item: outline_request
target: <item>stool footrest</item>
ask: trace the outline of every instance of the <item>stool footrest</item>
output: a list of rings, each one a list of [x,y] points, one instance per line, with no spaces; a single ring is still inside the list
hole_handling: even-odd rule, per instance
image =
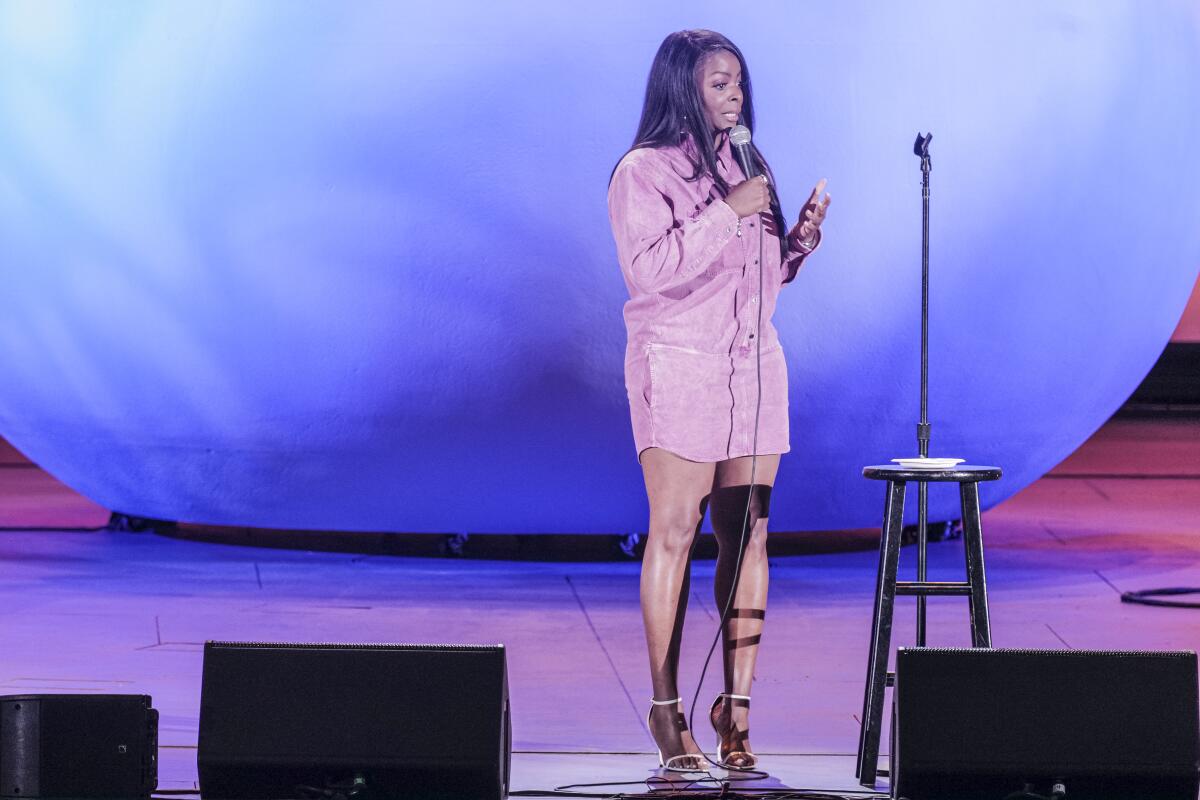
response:
[[[971,595],[973,586],[968,582],[903,581],[897,581],[895,587],[897,595],[915,596],[926,596],[933,595],[948,596]]]

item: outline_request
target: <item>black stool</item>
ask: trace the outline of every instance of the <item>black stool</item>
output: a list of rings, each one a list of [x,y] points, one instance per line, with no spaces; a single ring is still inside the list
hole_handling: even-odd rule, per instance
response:
[[[973,647],[991,647],[987,602],[978,490],[978,482],[996,480],[1001,477],[1001,468],[963,465],[947,470],[912,469],[891,465],[865,467],[862,474],[869,479],[887,481],[869,660],[862,715],[856,774],[861,785],[875,787],[877,774],[885,687],[894,684],[894,674],[888,671],[893,613],[896,594],[918,596],[918,646],[924,646],[925,596],[961,595],[970,597],[970,621]],[[962,582],[925,581],[925,552],[922,546],[917,581],[896,581],[903,525],[903,515],[906,486],[909,481],[918,482],[923,492],[927,482],[959,482],[967,580]]]

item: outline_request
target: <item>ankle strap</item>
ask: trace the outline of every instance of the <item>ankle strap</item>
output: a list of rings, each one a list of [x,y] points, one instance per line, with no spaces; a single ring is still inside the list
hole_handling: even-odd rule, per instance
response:
[[[751,700],[751,696],[729,693],[722,693],[718,696],[738,700],[743,700],[748,702]]]
[[[682,701],[682,697],[678,697],[673,699],[667,700],[663,700],[651,699],[652,705],[659,706],[663,706],[674,705]]]

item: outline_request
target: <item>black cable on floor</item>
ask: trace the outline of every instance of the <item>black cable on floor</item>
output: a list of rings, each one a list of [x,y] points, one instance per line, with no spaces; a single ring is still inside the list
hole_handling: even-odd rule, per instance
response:
[[[1191,594],[1200,594],[1200,587],[1176,587],[1172,588],[1151,589],[1121,593],[1121,602],[1166,607],[1191,608],[1200,608],[1200,602],[1194,602],[1157,599],[1161,597],[1175,596]]]

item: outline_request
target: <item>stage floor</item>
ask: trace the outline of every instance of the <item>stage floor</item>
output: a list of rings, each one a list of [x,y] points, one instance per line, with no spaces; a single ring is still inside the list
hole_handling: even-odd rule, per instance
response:
[[[0,655],[0,694],[59,692],[149,693],[161,713],[162,789],[195,786],[195,750],[203,641],[210,639],[375,642],[503,642],[508,650],[515,744],[513,789],[542,789],[569,782],[639,781],[654,774],[652,748],[644,723],[650,693],[637,598],[638,563],[550,563],[406,558],[214,545],[141,533],[7,531],[0,536],[0,605],[4,610]],[[1151,649],[1200,649],[1200,612],[1122,604],[1121,591],[1200,583],[1200,421],[1113,421],[1054,472],[983,516],[994,642],[999,647]],[[767,626],[754,690],[753,741],[773,777],[767,784],[846,790],[858,788],[853,777],[877,553],[856,552],[773,558]],[[710,560],[696,566],[683,651],[682,686],[690,697],[715,627]],[[930,644],[965,647],[969,642],[966,607],[961,597],[930,600]],[[0,471],[0,512],[29,506],[28,488],[41,480],[16,467]],[[930,545],[931,579],[962,579],[961,541]],[[699,741],[710,747],[704,711],[719,686],[711,672],[695,715]],[[913,641],[913,600],[901,598],[894,642]],[[916,551],[904,548],[901,570],[912,570]]]

